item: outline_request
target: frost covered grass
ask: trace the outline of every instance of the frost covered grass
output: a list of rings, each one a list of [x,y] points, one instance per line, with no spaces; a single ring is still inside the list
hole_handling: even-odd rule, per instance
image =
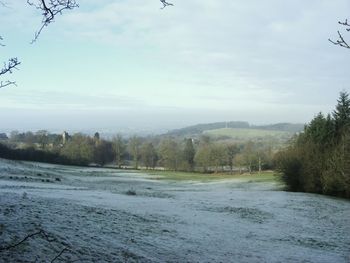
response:
[[[248,263],[273,262],[349,263],[350,250],[350,201],[311,194],[283,192],[278,189],[276,179],[272,173],[234,176],[224,175],[206,175],[186,173],[158,172],[151,174],[140,172],[126,172],[121,170],[74,167],[23,162],[15,162],[0,159],[0,248],[9,248],[0,250],[0,262],[49,262],[59,255],[55,262],[244,262]],[[30,234],[41,232],[46,235],[38,235],[25,239]],[[165,177],[161,181],[153,178]],[[53,180],[60,177],[60,181]]]

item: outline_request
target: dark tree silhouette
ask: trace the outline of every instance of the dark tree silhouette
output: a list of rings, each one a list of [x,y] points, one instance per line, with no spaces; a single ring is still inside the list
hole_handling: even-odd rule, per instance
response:
[[[344,38],[343,34],[338,30],[337,32],[338,34],[338,39],[334,41],[334,40],[329,39],[329,41],[335,45],[337,45],[345,48],[350,49],[350,45],[348,41]],[[348,32],[350,32],[350,24],[347,19],[344,22],[340,21],[338,21],[338,24],[342,25],[342,26],[346,28],[344,29]]]

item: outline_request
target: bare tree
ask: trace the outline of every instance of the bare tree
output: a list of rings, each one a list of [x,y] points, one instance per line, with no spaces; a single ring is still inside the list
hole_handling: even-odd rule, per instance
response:
[[[56,16],[61,14],[65,10],[71,10],[79,7],[79,5],[76,0],[27,0],[27,3],[42,12],[42,21],[41,25],[39,29],[35,34],[34,38],[32,41],[32,43],[36,41],[44,28],[54,21],[54,20]],[[168,6],[173,6],[173,4],[168,2],[165,0],[160,0],[163,6],[161,9],[163,9]]]
[[[79,7],[77,0],[27,0],[27,3],[35,8],[41,12],[42,18],[41,25],[35,33],[34,37],[31,42],[32,44],[37,40],[41,33],[43,29],[53,22],[56,16],[62,14],[63,11],[67,10],[71,10]],[[4,63],[3,68],[0,68],[0,78],[7,74],[11,74],[15,68],[16,70],[18,65],[20,65],[20,61],[15,57],[8,59],[8,61]],[[2,81],[0,79],[0,88],[12,85],[16,85],[16,82],[8,80]],[[163,5],[161,9],[163,9],[168,6],[172,6],[173,4],[168,2],[165,0],[159,0]],[[7,4],[3,1],[0,0],[0,7],[7,7]],[[2,43],[3,39],[0,35],[0,47],[4,46],[3,41]]]
[[[13,71],[20,63],[16,57],[15,57],[8,59],[8,61],[4,63],[2,68],[0,68],[0,77],[6,74],[11,74]],[[17,84],[13,81],[7,80],[4,81],[0,80],[0,88],[1,88],[12,85],[16,85]],[[6,46],[2,43],[3,39],[0,35],[0,46],[2,47]],[[0,3],[3,4],[1,1]]]
[[[34,7],[42,12],[42,22],[40,27],[38,31],[36,32],[34,37],[31,43],[33,43],[37,40],[41,33],[43,29],[51,23],[54,22],[55,17],[60,14],[65,10],[71,10],[80,6],[78,4],[75,0],[38,0],[34,1],[30,0],[26,0],[29,5]]]
[[[329,41],[335,45],[337,45],[345,48],[350,49],[350,45],[348,41],[346,40],[345,39],[342,33],[339,30],[337,31],[338,35],[338,39],[334,41],[334,40],[329,39]],[[347,19],[344,22],[340,21],[337,22],[344,27],[347,32],[350,32],[350,25]]]

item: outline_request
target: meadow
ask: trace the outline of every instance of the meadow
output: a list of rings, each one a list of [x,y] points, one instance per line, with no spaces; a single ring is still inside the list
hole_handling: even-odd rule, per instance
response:
[[[208,175],[202,174],[155,171],[139,171],[57,165],[15,161],[0,159],[0,262],[7,262],[57,262],[260,262],[313,262],[322,263],[337,262],[344,263],[348,262],[350,249],[350,236],[345,234],[350,232],[349,216],[350,204],[348,200],[305,193],[295,193],[282,191],[281,184],[272,173],[234,175],[212,174]]]

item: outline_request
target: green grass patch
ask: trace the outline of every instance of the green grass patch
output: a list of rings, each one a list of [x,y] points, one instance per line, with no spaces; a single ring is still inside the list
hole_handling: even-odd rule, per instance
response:
[[[231,128],[223,128],[221,129],[209,130],[204,132],[204,134],[215,137],[224,137],[222,136],[228,137],[239,140],[246,140],[258,138],[269,137],[290,137],[291,135],[290,133],[282,131],[265,130],[253,129]]]
[[[256,173],[248,174],[250,173],[244,174],[231,174],[223,173],[213,174],[215,173],[208,174],[189,172],[164,171],[163,171],[142,171],[149,174],[152,176],[152,179],[159,180],[185,181],[194,181],[205,182],[225,180],[243,180],[249,182],[266,182],[279,181],[272,171],[267,172],[263,172],[260,174]]]

